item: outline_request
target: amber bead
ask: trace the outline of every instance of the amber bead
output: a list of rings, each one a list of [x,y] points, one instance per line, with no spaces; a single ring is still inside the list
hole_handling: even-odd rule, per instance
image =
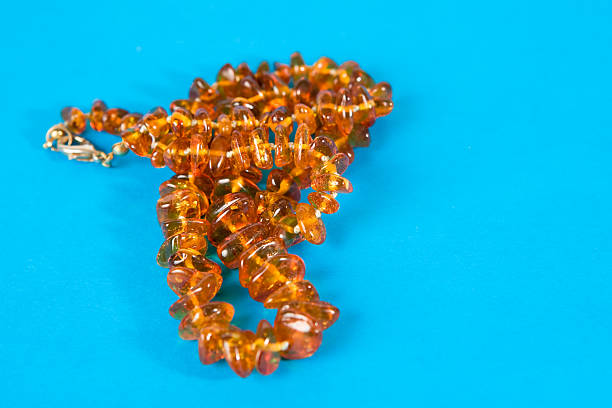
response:
[[[236,77],[234,68],[229,64],[225,64],[220,70],[217,75],[217,83],[218,89],[222,97],[231,97],[235,96],[236,82]]]
[[[163,154],[164,162],[170,169],[176,173],[187,173],[192,169],[191,156],[191,142],[189,137],[177,137],[167,147]]]
[[[282,313],[286,311],[293,311],[297,310],[309,316],[316,322],[314,329],[320,331],[325,330],[335,323],[339,316],[339,309],[336,307],[326,302],[315,300],[317,301],[292,301],[285,304],[279,309],[279,313]]]
[[[291,176],[281,169],[273,169],[268,175],[266,186],[267,191],[274,192],[287,197],[295,201],[299,201],[301,196],[300,189],[296,182],[295,182]]]
[[[244,134],[236,130],[235,129],[232,133],[230,141],[231,143],[232,154],[230,160],[232,167],[234,171],[240,172],[250,167],[251,163],[250,156],[248,141]]]
[[[213,321],[201,328],[198,340],[198,348],[200,360],[204,365],[212,364],[223,358],[223,342],[221,337],[230,327],[229,323],[222,321]]]
[[[366,88],[362,85],[357,85],[352,87],[352,96],[357,109],[354,113],[354,121],[364,126],[369,127],[373,125],[376,119],[375,105],[374,101]]]
[[[152,153],[152,147],[153,141],[151,135],[147,132],[141,133],[139,128],[131,128],[124,131],[121,135],[122,139],[131,151],[135,153],[136,155],[146,157],[150,157]]]
[[[208,208],[201,208],[202,202],[202,197],[192,190],[186,189],[181,189],[168,194],[160,198],[157,203],[157,210],[158,220],[161,224],[162,222],[187,218],[199,218]]]
[[[294,102],[301,104],[312,104],[313,94],[314,88],[311,82],[306,78],[300,78],[294,83],[293,92],[293,96]]]
[[[252,274],[258,270],[270,258],[279,254],[284,254],[287,252],[283,241],[276,237],[271,237],[262,240],[250,246],[243,254],[240,259],[239,275],[239,279],[242,286],[246,286],[248,283]]]
[[[169,124],[167,120],[168,114],[166,110],[162,107],[158,107],[153,109],[142,118],[142,120],[147,129],[154,138],[158,138],[164,135],[168,132],[170,128]]]
[[[200,307],[207,304],[216,294],[218,290],[212,282],[209,284],[204,284],[203,286],[199,286],[191,290],[170,306],[169,313],[173,318],[180,320],[184,318],[190,311],[197,307]]]
[[[121,129],[122,118],[129,113],[125,109],[117,108],[107,109],[103,116],[103,130],[111,134],[119,134]]]
[[[217,135],[219,135],[228,138],[231,134],[233,128],[232,127],[232,122],[229,116],[225,114],[220,114],[217,118]]]
[[[290,60],[289,66],[291,67],[291,73],[294,80],[301,79],[299,78],[307,77],[309,72],[309,68],[306,64],[302,56],[299,52],[296,52],[291,55]]]
[[[171,129],[173,134],[180,138],[189,135],[192,129],[193,116],[187,109],[178,108],[172,112],[170,119],[170,123]]]
[[[202,176],[208,171],[209,153],[208,144],[205,136],[199,133],[194,133],[190,139],[190,155],[191,173],[195,176]]]
[[[310,242],[318,245],[324,243],[326,236],[326,230],[324,224],[316,210],[310,204],[302,203],[298,203],[296,210],[296,215],[299,227],[305,239]]]
[[[210,87],[208,83],[201,78],[195,78],[190,88],[189,93],[189,98],[191,99],[205,101],[210,101],[216,97],[216,91]]]
[[[352,94],[348,90],[343,88],[339,90],[336,96],[336,107],[337,111],[336,122],[338,129],[342,134],[347,135],[352,131],[353,125],[353,99]]]
[[[91,128],[97,131],[102,131],[104,127],[103,121],[104,113],[107,109],[107,105],[103,101],[99,100],[94,100],[89,115],[89,121]]]
[[[84,132],[86,128],[87,120],[86,115],[79,109],[75,107],[65,107],[61,112],[61,116],[65,123],[67,128],[72,132],[76,134],[80,134]]]
[[[256,125],[256,120],[252,112],[247,108],[243,106],[234,106],[232,109],[232,113],[231,118],[236,130],[246,135],[254,129]]]
[[[292,152],[290,147],[289,140],[289,133],[284,127],[278,126],[274,131],[275,153],[275,157],[274,161],[277,167],[282,167],[289,164],[293,162]]]
[[[250,276],[247,285],[250,294],[253,299],[262,302],[273,292],[289,281],[298,281],[303,279],[305,271],[304,261],[298,256],[293,254],[279,254],[271,257],[257,270]]]
[[[257,183],[261,181],[262,180],[263,174],[261,170],[256,167],[251,166],[250,168],[244,170],[240,173],[240,177],[241,176],[253,182],[253,183]]]
[[[300,189],[304,189],[310,187],[311,183],[311,170],[308,168],[301,168],[297,167],[293,164],[281,168],[290,175],[296,183]]]
[[[140,122],[142,118],[142,114],[138,113],[129,113],[125,115],[121,118],[120,128],[119,126],[119,128],[121,132],[125,131],[125,130],[133,127],[140,126]]]
[[[327,129],[335,127],[336,123],[336,107],[334,101],[333,95],[330,91],[322,90],[317,95],[317,111],[318,115],[322,128]]]
[[[168,263],[170,268],[175,268],[177,267],[190,269],[194,269],[198,271],[209,272],[213,272],[218,271],[211,265],[211,261],[199,252],[191,249],[180,249],[169,259]]]
[[[217,246],[217,253],[219,258],[223,264],[229,268],[235,268],[239,266],[241,255],[253,244],[265,238],[268,232],[267,227],[260,223],[254,223],[237,231],[225,238],[226,239]]]
[[[288,215],[281,218],[275,225],[272,235],[279,238],[284,242],[286,247],[288,248],[301,242],[305,239],[299,228],[298,223],[297,217],[294,215]]]
[[[261,345],[256,352],[255,361],[255,367],[258,372],[263,375],[268,375],[274,372],[278,368],[280,361],[280,355],[278,351],[267,350],[268,346],[276,342],[276,338],[273,326],[265,320],[261,320],[257,327],[256,338],[261,341]]]
[[[196,233],[184,232],[172,236],[166,239],[158,251],[157,262],[161,267],[169,267],[168,260],[180,249],[192,249],[206,255],[207,243],[205,236]]]
[[[209,151],[209,168],[213,176],[219,176],[225,173],[229,168],[229,160],[226,156],[226,152],[230,149],[230,138],[219,134],[213,138],[210,144]]]
[[[192,175],[181,174],[177,174],[167,180],[160,185],[159,190],[160,196],[163,196],[171,192],[182,189],[191,189],[195,191],[199,194],[205,196],[209,195],[212,188],[212,180],[205,176],[196,177]],[[201,199],[207,201],[206,196]]]
[[[319,300],[319,296],[314,286],[308,280],[304,280],[300,281],[290,281],[286,283],[273,292],[264,300],[264,308],[272,308],[276,309],[281,307],[284,304],[293,301],[315,301]]]
[[[327,57],[322,57],[312,66],[310,71],[309,76],[310,81],[314,84],[320,89],[329,89],[333,87],[334,71],[337,67],[337,65],[334,61]]]
[[[312,317],[305,313],[291,308],[284,308],[278,311],[274,325],[274,329],[277,341],[287,341],[289,345],[287,349],[281,352],[281,356],[287,359],[298,359],[310,357],[320,346],[322,339],[322,334],[318,329],[318,323]]]
[[[193,233],[202,235],[206,235],[208,231],[210,224],[207,220],[203,219],[181,219],[163,222],[162,221],[161,226],[163,235],[167,238],[174,235],[181,233]]]
[[[198,338],[198,334],[200,330],[214,322],[231,322],[235,312],[233,306],[226,302],[210,302],[208,304],[194,308],[182,319],[179,328],[179,336],[185,340],[194,340]]]
[[[317,173],[326,173],[342,175],[345,172],[349,165],[349,160],[345,153],[337,153],[328,160],[321,164],[321,166],[317,168]]]
[[[208,221],[210,222],[210,226],[208,234],[210,242],[215,246],[222,242],[226,237],[239,230],[247,226],[256,220],[256,208],[253,199],[244,193],[231,193],[215,199],[211,205],[206,216]]]
[[[302,104],[296,104],[294,108],[294,113],[297,124],[305,124],[308,128],[311,133],[315,131],[317,127],[316,122],[315,114],[309,106]]]
[[[293,131],[293,123],[291,115],[287,111],[286,107],[282,106],[272,111],[266,119],[267,125],[270,130],[275,131],[279,126],[285,130],[287,134],[291,134]]]
[[[327,193],[315,191],[316,192],[311,192],[308,196],[308,200],[315,209],[323,213],[328,214],[332,214],[338,211],[339,207],[339,203],[334,197],[333,195]]]
[[[260,127],[253,130],[250,134],[250,144],[252,148],[252,154],[254,165],[263,169],[270,169],[273,165],[273,161],[271,149],[268,138],[268,130]]]
[[[227,178],[222,178],[217,180],[214,187],[212,194],[213,196],[218,197],[231,193],[243,192],[252,197],[260,190],[258,186],[250,180],[244,177],[240,176],[239,177]]]
[[[352,192],[353,190],[352,186],[349,180],[339,175],[331,173],[323,173],[315,176],[312,181],[312,188],[317,191],[327,192],[348,193]]]
[[[244,331],[237,329],[237,330],[224,333],[221,337],[223,341],[223,345],[224,357],[231,369],[241,377],[245,378],[252,372],[255,366],[255,352],[251,346],[256,337],[255,334],[250,331]]]
[[[300,125],[296,132],[294,146],[294,163],[297,168],[305,169],[309,167],[310,161],[310,151],[311,137],[309,133],[309,128],[304,125]]]
[[[362,125],[355,125],[353,129],[349,135],[349,142],[351,146],[356,147],[369,147],[371,139],[370,135],[369,128]]]
[[[337,148],[335,142],[331,138],[324,135],[320,135],[315,137],[310,147],[309,158],[309,166],[315,168],[323,164],[331,158],[337,153]]]
[[[211,285],[217,287],[217,291],[221,287],[222,281],[220,266],[212,261],[208,261],[207,263],[202,263],[202,268],[207,267],[207,271],[191,269],[182,267],[173,267],[169,272],[167,276],[167,281],[169,286],[177,295],[182,296],[186,294],[191,289],[202,285],[206,286]]]

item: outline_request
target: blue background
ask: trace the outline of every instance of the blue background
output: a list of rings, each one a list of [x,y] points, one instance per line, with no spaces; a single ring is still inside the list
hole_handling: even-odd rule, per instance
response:
[[[5,406],[254,406],[410,406],[423,407],[610,406],[612,271],[611,219],[612,101],[612,7],[610,1],[436,1],[393,3],[378,2],[235,3],[171,2],[13,2],[5,4],[0,29],[3,127],[1,225],[4,258],[0,294],[0,405]],[[301,245],[295,251],[306,260],[308,278],[316,284],[322,297],[341,307],[341,320],[326,333],[321,350],[311,359],[282,363],[276,374],[238,379],[223,362],[206,368],[198,362],[196,343],[181,341],[166,310],[174,298],[153,258],[162,240],[154,211],[158,186],[171,172],[153,169],[148,161],[132,155],[117,160],[113,169],[67,161],[63,156],[40,149],[46,128],[58,122],[61,107],[72,104],[87,109],[94,98],[138,112],[186,95],[193,76],[212,80],[221,64],[247,62],[254,68],[262,59],[284,61],[297,49],[310,64],[324,54],[338,61],[356,60],[376,79],[392,83],[396,110],[374,124],[370,148],[357,150],[355,164],[347,171],[356,191],[341,198],[340,213],[325,218],[329,237],[323,246]],[[253,330],[261,317],[274,317],[246,295],[231,272],[221,297],[237,305],[236,324]],[[108,149],[116,137],[96,134],[93,141]]]

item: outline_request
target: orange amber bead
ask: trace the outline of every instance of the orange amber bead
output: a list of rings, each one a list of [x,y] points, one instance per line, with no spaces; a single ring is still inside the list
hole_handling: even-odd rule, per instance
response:
[[[324,162],[317,170],[318,173],[328,173],[341,175],[345,172],[349,165],[349,159],[346,154],[342,153],[337,153],[329,160]]]
[[[222,335],[223,345],[224,357],[231,369],[241,377],[245,378],[252,372],[255,366],[255,352],[251,346],[256,337],[255,334],[250,331],[236,329],[235,331],[226,332]]]
[[[210,260],[208,263],[202,263],[202,266],[208,266],[208,271],[197,270],[181,267],[173,267],[169,272],[167,276],[167,281],[169,286],[177,295],[182,296],[186,294],[190,289],[198,286],[212,284],[217,286],[217,290],[221,287],[222,281],[220,266]]]
[[[229,323],[222,321],[214,321],[209,324],[205,325],[200,331],[198,339],[198,347],[200,360],[204,365],[212,364],[223,358],[223,342],[221,338],[222,334],[226,332],[230,327]]]
[[[121,119],[120,127],[119,128],[121,132],[125,131],[127,129],[141,125],[139,124],[140,120],[142,119],[142,115],[138,113],[129,113],[124,116]]]
[[[170,268],[177,268],[177,267],[189,269],[194,269],[198,271],[220,273],[220,268],[218,269],[211,265],[211,261],[199,252],[191,249],[180,249],[170,258],[168,263]]]
[[[122,118],[128,114],[126,110],[118,108],[107,109],[103,116],[103,121],[104,131],[105,131],[111,134],[119,134],[122,122]]]
[[[143,122],[149,132],[154,138],[158,138],[166,134],[170,128],[169,124],[167,120],[168,114],[166,110],[162,107],[158,107],[153,109],[142,118]]]
[[[208,231],[210,224],[207,220],[201,219],[180,219],[178,220],[167,221],[161,223],[162,232],[165,238],[181,233],[193,233],[202,235],[206,235]]]
[[[312,192],[308,195],[308,200],[315,209],[323,213],[328,214],[332,214],[338,211],[339,207],[338,201],[330,194],[316,191]]]
[[[263,301],[273,292],[289,281],[299,281],[303,279],[305,271],[304,261],[298,256],[293,254],[279,254],[270,258],[256,271],[250,277],[247,284],[250,296],[257,301]]]
[[[67,128],[72,132],[76,134],[80,134],[84,132],[86,128],[87,120],[86,115],[79,109],[75,107],[65,107],[61,112],[61,116],[65,123]]]
[[[104,113],[107,108],[106,104],[100,100],[94,100],[92,107],[89,114],[89,121],[91,128],[97,131],[102,131],[104,127],[103,121]]]
[[[273,169],[268,175],[266,186],[267,191],[276,193],[287,197],[295,201],[299,201],[301,196],[300,188],[290,175],[281,169]]]
[[[336,107],[337,111],[336,122],[338,129],[342,134],[347,135],[352,131],[353,125],[353,99],[351,94],[348,90],[343,88],[339,90],[336,96]]]
[[[345,193],[349,193],[353,191],[352,185],[349,180],[339,175],[331,173],[325,173],[316,175],[312,181],[312,188],[317,191],[330,192]]]
[[[310,147],[309,160],[309,166],[314,168],[318,167],[323,164],[331,158],[337,153],[337,148],[335,142],[331,138],[324,135],[318,135],[313,141]]]
[[[197,339],[199,330],[215,321],[224,322],[230,322],[234,315],[234,307],[230,304],[226,302],[211,302],[207,304],[193,309],[183,318],[179,326],[179,336],[185,340],[193,340]]]
[[[294,215],[288,215],[283,217],[277,222],[275,227],[272,233],[273,236],[283,240],[287,248],[288,248],[301,242],[304,240],[304,236],[302,234],[298,225],[297,217]]]
[[[170,124],[173,134],[180,138],[189,135],[192,129],[193,115],[187,110],[182,108],[178,108],[172,112],[170,119]]]
[[[280,361],[280,354],[276,351],[266,350],[270,345],[276,343],[276,337],[272,325],[265,320],[261,320],[257,328],[256,337],[261,343],[258,350],[256,351],[255,362],[255,367],[258,372],[263,375],[268,375],[274,372],[278,368]]]
[[[208,171],[209,153],[208,144],[206,140],[206,136],[199,133],[191,135],[190,142],[190,151],[191,171],[193,175],[198,176],[204,175]]]
[[[287,341],[289,345],[287,349],[281,352],[281,356],[287,359],[298,359],[310,357],[319,347],[322,341],[322,333],[317,328],[317,322],[310,316],[298,310],[290,308],[283,308],[283,311],[279,310],[276,317],[274,326],[277,342]]]
[[[310,155],[309,157],[310,150],[311,138],[309,132],[309,128],[304,125],[300,125],[296,132],[294,146],[294,162],[296,167],[303,169],[308,168],[310,163]]]
[[[168,260],[180,249],[192,249],[199,252],[204,255],[206,254],[207,246],[208,245],[205,236],[195,233],[190,233],[186,232],[184,233],[176,234],[166,239],[158,251],[157,262],[161,267],[169,267]]]
[[[299,203],[296,208],[296,215],[299,227],[306,240],[317,245],[321,244],[325,241],[326,235],[326,230],[324,224],[316,210],[311,205],[304,203]]]
[[[279,313],[295,311],[297,310],[311,317],[316,322],[315,329],[319,331],[325,330],[335,323],[339,316],[339,309],[329,303],[316,300],[318,301],[292,301],[285,304],[279,309]]]
[[[263,169],[270,169],[273,165],[273,161],[271,149],[268,139],[268,130],[260,127],[253,130],[250,134],[250,144],[252,147],[252,155],[255,167],[256,166]]]
[[[232,133],[230,141],[231,143],[232,154],[230,158],[233,170],[239,172],[244,170],[250,167],[250,158],[248,142],[242,133],[236,130],[235,129]]]
[[[322,90],[317,95],[317,111],[321,125],[323,129],[330,129],[336,126],[336,107],[333,99],[333,95],[330,91]]]
[[[216,294],[218,290],[212,282],[207,282],[203,286],[199,286],[191,290],[172,305],[169,310],[169,314],[174,318],[180,320],[184,318],[190,311],[197,307],[200,307],[207,304]]]
[[[122,132],[121,136],[123,140],[130,150],[139,156],[150,157],[152,153],[152,145],[153,141],[150,134],[146,133],[141,133],[139,128],[131,128]]]
[[[239,266],[241,255],[253,244],[265,238],[268,232],[267,228],[268,227],[260,223],[254,223],[243,228],[228,236],[217,248],[217,253],[220,260],[223,264],[229,268],[235,268]]]
[[[270,258],[279,254],[286,254],[286,250],[283,242],[279,238],[271,237],[260,241],[251,246],[245,251],[240,260],[239,279],[242,286],[246,286],[248,283],[252,274],[258,270]]]
[[[199,218],[208,208],[201,208],[202,202],[202,196],[196,193],[195,191],[187,189],[180,190],[177,190],[160,198],[157,203],[157,213],[160,224],[163,222],[187,218]]]
[[[213,197],[220,197],[230,193],[234,193],[243,192],[252,197],[258,192],[260,191],[259,187],[253,182],[245,177],[239,176],[240,177],[228,178],[221,178],[217,180],[212,193]]]
[[[230,149],[230,138],[217,134],[212,140],[210,144],[209,151],[210,158],[209,161],[209,167],[213,176],[219,176],[225,173],[229,168],[229,160],[226,156],[226,154]]]
[[[284,304],[291,301],[315,301],[319,300],[319,296],[314,286],[309,281],[304,280],[300,281],[290,281],[273,292],[264,300],[264,308],[279,308]]]
[[[287,130],[282,127],[278,126],[274,131],[275,139],[275,162],[276,166],[281,167],[291,163],[293,161],[292,154],[289,142],[289,134]]]
[[[188,173],[191,169],[191,142],[189,137],[177,137],[167,147],[163,154],[164,162],[170,169],[176,173]]]

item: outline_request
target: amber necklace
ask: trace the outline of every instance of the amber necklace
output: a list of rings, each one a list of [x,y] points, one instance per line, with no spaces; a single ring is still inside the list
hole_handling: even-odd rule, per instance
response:
[[[88,114],[73,106],[62,109],[62,122],[48,130],[44,147],[64,153],[71,159],[99,162],[107,168],[115,156],[131,152],[149,158],[155,168],[167,166],[176,174],[160,186],[157,214],[165,240],[157,255],[158,265],[169,268],[168,285],[180,297],[169,309],[170,315],[179,320],[179,337],[188,340],[198,340],[201,363],[210,364],[224,358],[238,375],[246,378],[254,369],[267,376],[279,366],[280,358],[299,359],[311,356],[321,344],[323,331],[338,319],[339,309],[321,300],[314,286],[304,278],[305,264],[299,256],[287,252],[288,248],[304,240],[314,244],[323,244],[327,234],[320,213],[331,214],[339,210],[337,194],[352,192],[352,184],[341,175],[354,160],[354,147],[367,147],[370,142],[369,128],[377,118],[389,114],[393,108],[391,86],[385,82],[377,83],[353,61],[339,65],[324,56],[312,66],[307,66],[298,52],[291,56],[290,64],[275,63],[273,73],[264,61],[254,74],[244,62],[234,69],[229,63],[222,67],[212,85],[199,78],[195,79],[189,91],[189,98],[173,101],[169,113],[160,106],[143,115],[118,108],[109,109],[102,101],[95,100]],[[212,300],[222,285],[221,266],[206,257],[209,243],[216,247],[219,259],[227,268],[239,270],[239,279],[252,298],[278,311],[273,325],[262,319],[255,333],[230,325],[235,311],[230,303]],[[109,153],[102,152],[82,136],[88,122],[93,130],[107,132],[122,137]],[[265,191],[256,186],[262,178],[262,169],[269,170]],[[307,203],[300,203],[301,190],[310,187]]]

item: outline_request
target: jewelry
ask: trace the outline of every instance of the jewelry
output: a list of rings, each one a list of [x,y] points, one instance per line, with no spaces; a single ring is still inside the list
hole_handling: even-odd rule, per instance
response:
[[[187,99],[175,100],[170,106],[170,114],[160,106],[143,115],[118,108],[109,109],[102,101],[96,100],[88,114],[75,107],[64,108],[61,113],[63,122],[50,128],[43,147],[64,153],[70,159],[100,163],[109,168],[114,157],[131,152],[150,159],[154,167],[168,167],[176,174],[160,185],[157,215],[165,239],[157,255],[158,265],[169,268],[168,285],[180,298],[170,307],[169,314],[179,320],[179,337],[188,340],[198,340],[201,363],[210,364],[224,358],[238,375],[246,378],[254,369],[265,375],[275,372],[281,358],[299,359],[311,356],[321,346],[322,332],[338,320],[339,310],[329,303],[321,301],[315,287],[304,278],[305,266],[301,257],[287,252],[288,248],[304,240],[321,245],[327,236],[321,213],[330,214],[338,211],[337,193],[351,193],[352,184],[342,175],[354,158],[354,147],[367,147],[370,143],[369,129],[377,118],[389,114],[393,107],[391,86],[385,82],[377,83],[353,61],[339,65],[325,57],[308,67],[299,53],[293,53],[289,64],[275,63],[273,73],[264,61],[253,74],[246,62],[234,67],[226,63],[219,71],[216,82],[209,86],[201,77],[194,80]],[[215,246],[220,261],[229,269],[238,269],[240,282],[253,298],[268,308],[278,309],[274,325],[262,319],[255,333],[230,325],[235,311],[231,304],[212,300],[222,285],[221,266],[206,257],[208,243]],[[104,131],[121,137],[108,154],[101,151],[82,136],[88,122],[95,131]],[[307,195],[309,203],[300,203],[301,190],[309,187],[315,190]],[[263,178],[262,170],[269,170],[265,191],[256,186]]]

